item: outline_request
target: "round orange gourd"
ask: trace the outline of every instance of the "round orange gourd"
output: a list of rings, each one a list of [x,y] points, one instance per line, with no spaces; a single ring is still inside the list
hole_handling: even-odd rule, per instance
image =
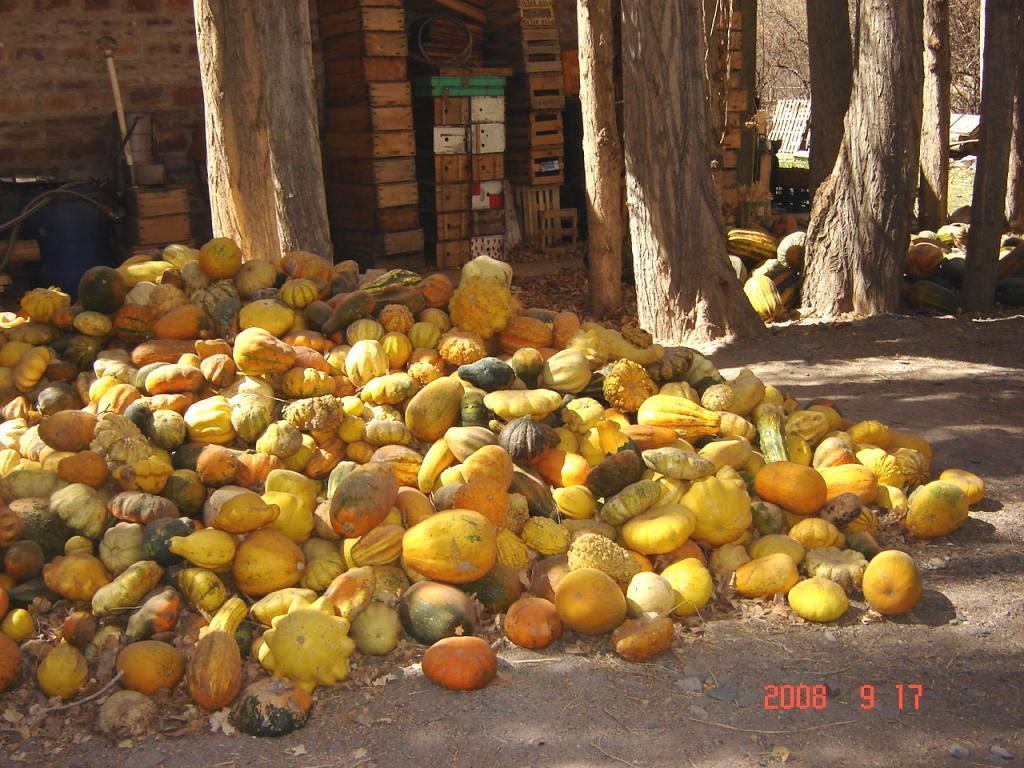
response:
[[[497,670],[497,657],[494,651],[483,639],[473,636],[443,638],[433,644],[424,655],[422,661],[422,670],[425,676],[437,685],[452,690],[472,690],[483,688],[495,678]]]
[[[237,244],[230,237],[219,237],[212,240],[203,245],[199,252],[198,261],[203,273],[215,280],[232,278],[242,268],[242,254]]]
[[[507,489],[511,483],[513,476],[513,462],[507,451],[496,445],[485,445],[478,449],[465,460],[462,466],[462,472],[467,481],[472,481],[480,477],[485,477],[502,485]]]
[[[970,506],[976,504],[984,499],[986,491],[984,482],[981,478],[974,474],[965,470],[955,469],[946,469],[939,475],[939,480],[951,482],[961,487],[966,495],[967,502]]]
[[[452,508],[473,510],[483,515],[497,528],[504,527],[509,496],[507,490],[499,483],[486,477],[479,477],[462,485],[455,493],[452,499]]]
[[[118,653],[115,666],[117,671],[122,673],[121,683],[125,688],[149,695],[162,688],[173,689],[183,677],[185,670],[185,662],[181,652],[168,643],[154,640],[144,640],[127,645]]]
[[[795,514],[808,515],[815,513],[824,505],[827,495],[827,485],[821,474],[813,468],[790,462],[772,462],[764,466],[756,475],[754,481],[754,490],[761,499],[778,505]]]
[[[562,632],[562,624],[554,604],[543,598],[527,596],[519,599],[509,607],[503,625],[504,634],[509,641],[518,646],[533,649],[544,648],[559,638]]]
[[[104,484],[109,476],[109,469],[105,460],[100,454],[90,451],[83,451],[61,459],[57,466],[57,474],[63,480],[70,483],[82,483],[95,488]]]
[[[602,571],[590,567],[568,572],[559,582],[555,590],[554,601],[559,617],[564,624],[578,633],[592,635],[604,634],[619,626],[626,617],[627,604],[623,592],[613,579]]]
[[[876,555],[868,564],[863,576],[862,591],[870,606],[876,611],[885,615],[898,615],[908,612],[917,604],[923,591],[923,584],[921,574],[912,558],[904,552],[896,550],[887,550]]]
[[[560,487],[566,487],[585,484],[591,470],[591,465],[583,456],[555,449],[550,449],[543,452],[533,463],[540,475],[551,484]]]
[[[649,661],[670,648],[674,635],[674,623],[669,617],[659,617],[651,619],[628,619],[612,633],[612,642],[616,651],[622,658],[635,663],[641,663]]]

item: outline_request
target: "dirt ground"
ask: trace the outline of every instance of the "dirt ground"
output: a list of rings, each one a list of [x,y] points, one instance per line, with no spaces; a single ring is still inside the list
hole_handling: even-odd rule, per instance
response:
[[[898,620],[862,623],[866,607],[856,602],[838,626],[800,624],[781,606],[748,611],[742,618],[724,607],[680,630],[672,651],[649,665],[630,665],[616,658],[606,642],[567,637],[540,653],[497,645],[503,662],[499,680],[482,691],[458,694],[441,690],[390,660],[361,663],[345,686],[319,692],[313,717],[305,729],[276,741],[211,733],[204,718],[196,731],[117,745],[90,734],[95,705],[87,705],[49,722],[58,742],[0,740],[0,765],[256,768],[444,766],[710,766],[916,766],[1019,765],[1024,763],[1024,494],[1024,317],[989,319],[882,318],[835,325],[776,326],[765,341],[719,350],[713,360],[730,373],[745,365],[802,400],[827,395],[851,418],[878,418],[898,428],[921,432],[935,447],[935,468],[964,467],[985,477],[990,495],[952,537],[909,546],[925,572],[926,594],[916,610]],[[766,711],[765,685],[825,686],[825,709]],[[863,709],[866,686],[873,687],[875,707]],[[182,724],[162,722],[162,731]]]

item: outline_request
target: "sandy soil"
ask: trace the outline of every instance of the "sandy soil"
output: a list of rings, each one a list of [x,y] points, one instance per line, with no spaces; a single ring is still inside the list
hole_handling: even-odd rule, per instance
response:
[[[606,642],[568,637],[537,654],[498,645],[503,664],[499,681],[482,691],[460,695],[442,691],[416,675],[405,675],[393,660],[362,664],[343,687],[319,692],[314,715],[306,729],[279,740],[212,734],[203,719],[195,731],[118,745],[88,734],[95,707],[88,705],[49,722],[54,741],[0,741],[0,765],[276,767],[295,768],[397,766],[690,766],[915,766],[1018,765],[1024,762],[1024,517],[1024,345],[1024,318],[960,319],[883,318],[837,325],[776,327],[764,342],[720,350],[713,359],[724,370],[748,366],[801,399],[828,396],[853,418],[873,417],[926,436],[935,447],[935,468],[963,467],[981,474],[989,485],[989,497],[954,536],[909,547],[926,570],[926,595],[914,612],[898,620],[864,624],[864,604],[854,604],[839,625],[817,626],[795,622],[787,610],[717,611],[681,631],[671,653],[646,666],[629,665],[613,656]],[[765,685],[826,686],[826,709],[766,711]],[[874,686],[875,708],[863,709],[862,686]],[[959,760],[949,753],[955,744],[970,751]],[[994,746],[1015,756],[1009,760],[991,751]],[[923,691],[915,709],[913,683]],[[178,721],[160,724],[165,731],[182,725]]]

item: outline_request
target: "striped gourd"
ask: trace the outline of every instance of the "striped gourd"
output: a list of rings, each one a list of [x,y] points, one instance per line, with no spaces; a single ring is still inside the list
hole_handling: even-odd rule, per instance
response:
[[[767,276],[754,274],[744,284],[744,292],[757,314],[765,321],[770,321],[775,319],[783,313],[784,309],[783,303],[773,281]]]
[[[728,231],[728,252],[750,263],[759,264],[776,256],[778,244],[774,237],[766,233],[754,230],[735,228]]]

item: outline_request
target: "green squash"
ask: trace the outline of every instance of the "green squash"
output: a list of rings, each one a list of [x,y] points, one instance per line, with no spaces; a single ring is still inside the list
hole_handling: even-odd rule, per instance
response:
[[[486,357],[473,363],[461,366],[456,370],[459,378],[487,392],[492,392],[505,388],[512,383],[516,376],[515,372],[511,366],[497,358],[491,357]]]
[[[128,289],[124,277],[115,269],[105,266],[95,266],[86,271],[81,277],[78,287],[78,300],[84,309],[99,312],[105,314],[112,314],[122,306],[127,295]]]
[[[1011,277],[1002,280],[998,283],[996,291],[996,300],[1001,304],[1012,307],[1020,307],[1024,306],[1024,277]]]
[[[414,584],[404,592],[399,605],[399,616],[406,632],[421,644],[430,645],[441,639],[460,634],[473,635],[479,617],[477,607],[469,596],[455,587],[435,582],[425,581]]]
[[[645,470],[645,466],[639,454],[627,446],[616,453],[607,457],[591,470],[585,484],[595,497],[610,497],[639,480]]]
[[[463,427],[486,427],[489,423],[489,412],[484,404],[483,396],[478,392],[470,391],[465,393],[461,399],[460,406],[460,425]]]
[[[177,469],[170,475],[161,495],[170,500],[176,505],[180,513],[189,517],[197,517],[200,513],[206,500],[206,487],[199,476],[194,470],[184,469]]]
[[[182,562],[182,558],[169,550],[170,538],[177,536],[187,536],[196,530],[195,522],[189,517],[178,518],[163,518],[151,521],[144,526],[142,546],[144,559],[154,561],[163,566],[173,565]]]
[[[519,579],[518,572],[511,568],[498,563],[487,574],[475,581],[459,585],[460,589],[472,595],[492,614],[505,613],[508,609],[521,595],[523,587]]]
[[[236,701],[229,721],[242,732],[250,735],[275,737],[288,734],[304,726],[312,710],[313,696],[285,678],[273,677],[259,680],[246,687]]]
[[[921,280],[914,283],[908,290],[906,294],[906,302],[911,308],[928,312],[933,314],[946,315],[956,314],[959,308],[959,297],[957,293],[932,281]]]

